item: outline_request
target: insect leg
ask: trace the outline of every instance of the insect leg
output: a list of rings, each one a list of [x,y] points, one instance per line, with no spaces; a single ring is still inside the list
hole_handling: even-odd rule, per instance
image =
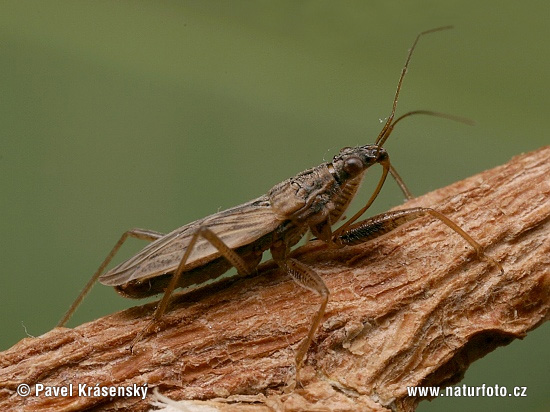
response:
[[[131,345],[131,348],[143,338],[151,330],[154,325],[162,316],[166,312],[172,293],[176,288],[180,278],[185,269],[186,263],[194,248],[200,235],[207,240],[237,269],[239,273],[245,275],[251,273],[252,270],[242,257],[237,254],[234,250],[227,246],[225,242],[217,235],[213,231],[206,227],[199,227],[192,237],[178,266],[165,290],[162,298],[155,311],[152,319],[149,323],[134,339]]]
[[[343,233],[345,233],[360,216],[370,207],[380,192],[383,186],[387,176],[391,169],[391,165],[388,158],[384,160],[379,162],[383,168],[382,174],[380,178],[377,186],[369,199],[364,207],[362,208],[349,219],[340,227],[333,233],[333,239],[339,237]]]
[[[315,334],[323,318],[330,293],[322,278],[314,271],[310,268],[294,259],[289,258],[284,260],[277,260],[277,264],[299,285],[319,295],[322,299],[320,306],[314,317],[306,338],[301,343],[295,357],[296,369],[296,381],[299,381],[299,371]]]
[[[80,293],[71,306],[57,325],[57,327],[61,327],[65,325],[97,280],[102,273],[123,244],[129,237],[145,240],[153,241],[165,235],[162,233],[150,230],[135,228],[127,231],[122,235],[107,256]]]
[[[390,163],[389,167],[389,171],[391,175],[397,183],[400,188],[405,196],[407,200],[410,200],[414,198],[414,197],[394,167]]]
[[[468,242],[476,252],[479,259],[486,261],[495,266],[503,273],[503,269],[501,265],[491,257],[487,255],[483,252],[483,247],[469,235],[459,226],[443,214],[431,208],[426,208],[418,207],[407,209],[388,212],[375,216],[355,224],[351,226],[333,239],[334,243],[341,246],[350,245],[356,245],[375,238],[387,233],[408,222],[426,215],[431,215],[442,222]]]

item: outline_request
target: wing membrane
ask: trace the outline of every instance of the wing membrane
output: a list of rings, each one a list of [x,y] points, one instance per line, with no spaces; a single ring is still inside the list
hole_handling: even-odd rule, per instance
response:
[[[206,226],[215,233],[232,249],[251,243],[277,228],[284,221],[273,212],[266,195],[254,200],[227,210],[220,212],[178,228],[148,245],[132,258],[120,264],[103,275],[99,279],[102,284],[113,286],[120,285],[135,279],[145,279],[169,272],[175,271],[192,237],[200,226]],[[203,265],[217,258],[222,254],[206,239],[199,237],[187,262],[188,269]]]

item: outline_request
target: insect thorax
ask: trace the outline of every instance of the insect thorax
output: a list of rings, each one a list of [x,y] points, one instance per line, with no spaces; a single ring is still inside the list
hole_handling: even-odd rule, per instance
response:
[[[335,206],[332,200],[334,196],[340,189],[338,184],[330,172],[326,164],[323,164],[314,168],[305,171],[273,187],[268,193],[269,199],[274,212],[281,216],[281,218],[291,220],[297,223],[306,223],[310,226],[326,221],[330,213]]]

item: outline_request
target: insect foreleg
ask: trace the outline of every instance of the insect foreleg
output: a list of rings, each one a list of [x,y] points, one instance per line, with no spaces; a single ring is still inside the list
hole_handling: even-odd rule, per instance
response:
[[[397,183],[405,196],[407,200],[411,200],[414,197],[394,167],[390,163],[389,168],[389,172],[394,179]]]
[[[483,252],[483,247],[468,234],[459,226],[443,214],[431,208],[419,208],[414,208],[388,212],[375,216],[355,224],[351,226],[342,233],[333,239],[334,243],[342,246],[347,245],[356,245],[381,236],[393,230],[406,223],[426,215],[430,215],[439,220],[459,235],[471,245],[476,252],[479,259],[487,261],[499,269],[503,274],[503,268],[498,262]]]
[[[380,192],[383,186],[385,181],[388,174],[391,169],[391,165],[387,157],[379,161],[380,164],[383,168],[382,174],[379,181],[377,186],[369,199],[364,207],[362,208],[354,215],[349,219],[340,227],[334,232],[334,238],[335,238],[346,232],[357,219],[370,207]]]
[[[184,253],[176,270],[172,276],[168,285],[165,290],[162,298],[156,309],[152,319],[148,325],[135,337],[131,345],[131,348],[140,341],[142,337],[148,333],[154,325],[160,319],[167,309],[172,293],[178,286],[179,280],[185,269],[186,263],[194,248],[199,237],[202,237],[209,241],[237,270],[240,274],[245,275],[251,273],[252,270],[242,257],[229,247],[225,243],[221,238],[208,228],[200,226],[192,237]]]
[[[123,244],[129,237],[145,240],[153,241],[165,235],[155,231],[144,229],[135,228],[127,231],[123,234],[114,246],[100,266],[88,282],[57,325],[57,327],[61,327],[65,325],[81,302],[88,293],[99,277]]]

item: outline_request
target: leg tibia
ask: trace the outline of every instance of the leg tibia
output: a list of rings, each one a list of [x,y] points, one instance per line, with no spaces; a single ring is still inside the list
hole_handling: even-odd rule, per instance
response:
[[[409,209],[387,212],[370,218],[352,225],[337,237],[333,239],[334,243],[340,246],[355,245],[374,239],[392,231],[402,225],[425,215],[430,215],[443,223],[469,243],[476,252],[479,259],[485,260],[497,267],[502,273],[503,269],[501,265],[492,258],[483,253],[483,247],[468,234],[459,226],[450,219],[441,213],[431,208],[422,208],[418,207]]]
[[[322,278],[317,273],[307,266],[294,259],[289,259],[282,261],[277,261],[280,267],[299,285],[321,296],[322,301],[318,310],[314,317],[307,335],[300,345],[296,355],[296,379],[299,380],[299,371],[316,332],[323,318],[329,297],[329,291]]]
[[[82,301],[85,296],[86,296],[99,277],[124,243],[129,237],[145,240],[153,241],[165,235],[155,231],[144,229],[135,228],[127,231],[122,235],[99,267],[90,279],[63,317],[57,325],[57,327],[61,327],[65,325]]]

